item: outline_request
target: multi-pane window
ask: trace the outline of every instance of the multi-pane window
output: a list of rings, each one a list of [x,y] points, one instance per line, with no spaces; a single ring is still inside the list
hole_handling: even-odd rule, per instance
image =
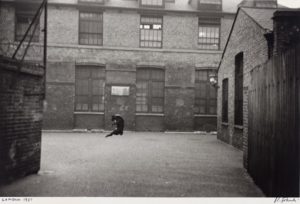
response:
[[[163,7],[164,5],[164,0],[140,0],[140,5],[143,6],[158,7]]]
[[[235,118],[234,120],[236,125],[243,125],[243,53],[240,53],[236,55],[235,60],[235,109],[234,114],[235,112]]]
[[[79,44],[92,45],[102,45],[103,43],[103,15],[100,13],[92,13],[80,12],[79,17]]]
[[[228,122],[228,79],[223,79],[222,84],[222,122]]]
[[[200,49],[214,50],[218,50],[220,47],[220,19],[207,19],[199,18],[199,27],[198,40],[198,44]]]
[[[77,66],[76,69],[75,93],[75,111],[98,112],[104,111],[104,99],[105,77],[105,69],[100,67],[92,66]]]
[[[255,7],[268,8],[277,8],[277,1],[273,0],[267,0],[265,1],[256,1],[254,2],[255,6]]]
[[[140,47],[157,48],[161,48],[162,46],[162,25],[163,21],[162,17],[143,17],[142,15],[141,19],[140,28]]]
[[[30,12],[19,12],[17,9],[16,14],[15,33],[15,40],[17,41],[21,41],[23,37],[30,25],[33,19],[35,14],[34,11]],[[33,33],[35,25],[35,24],[32,26],[26,38],[25,37],[25,41],[29,41],[30,38],[33,34],[32,42],[38,42],[39,40],[40,28],[39,19],[37,19],[37,26],[35,32]]]
[[[198,0],[198,8],[201,10],[221,10],[222,8],[222,0]]]
[[[211,114],[215,115],[216,113],[217,99],[217,91],[215,87],[210,84],[209,79],[209,75],[214,71],[208,70],[196,70],[195,83],[195,107],[194,105],[195,110],[195,114]]]
[[[137,72],[137,80],[136,87],[137,85],[136,100],[136,112],[149,113],[163,113],[164,111],[164,83],[165,77],[164,70],[158,69],[148,69],[144,68],[146,69],[138,69]]]

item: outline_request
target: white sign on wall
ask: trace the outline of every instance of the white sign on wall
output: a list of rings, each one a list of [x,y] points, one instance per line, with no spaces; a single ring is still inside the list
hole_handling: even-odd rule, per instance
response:
[[[129,92],[130,88],[129,86],[112,86],[111,91],[111,95],[122,96],[129,96]]]

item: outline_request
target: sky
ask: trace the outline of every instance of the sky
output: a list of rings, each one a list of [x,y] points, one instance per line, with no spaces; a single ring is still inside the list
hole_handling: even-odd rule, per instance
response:
[[[278,0],[278,4],[284,5],[284,6],[292,8],[300,8],[300,0]]]

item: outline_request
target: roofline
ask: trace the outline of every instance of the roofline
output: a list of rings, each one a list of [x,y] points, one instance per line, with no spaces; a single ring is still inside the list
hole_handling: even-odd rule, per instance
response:
[[[255,19],[253,19],[244,9],[243,11],[243,7],[238,7],[238,9],[236,13],[236,15],[234,19],[234,21],[231,28],[229,35],[227,39],[227,41],[224,48],[217,70],[219,71],[220,67],[224,57],[225,53],[227,49],[228,44],[231,38],[232,33],[235,26],[236,20],[238,15],[241,9],[255,24],[256,24],[263,30],[267,33],[271,32],[269,31],[271,30],[263,28]],[[273,8],[271,8],[275,10],[274,12],[278,10]],[[263,8],[257,8],[260,9],[265,9]],[[250,8],[252,7],[247,7]],[[271,9],[270,7],[269,9]]]
[[[242,8],[242,11],[251,19],[255,22],[255,25],[256,23],[259,27],[267,32],[271,30],[265,28],[261,25],[250,15]],[[274,13],[278,10],[276,9],[274,9],[273,7]]]
[[[50,2],[49,1],[48,6],[55,6],[68,7],[80,9],[81,8],[102,9],[102,11],[106,9],[111,9],[128,11],[149,12],[157,13],[162,14],[169,13],[190,14],[195,15],[195,14],[200,16],[204,14],[205,15],[210,14],[214,15],[218,15],[222,17],[226,15],[233,15],[236,13],[234,12],[226,11],[220,10],[222,11],[204,11],[192,9],[190,10],[175,9],[157,8],[151,8],[131,7],[126,7],[109,5],[101,4],[86,4],[70,3]],[[11,0],[0,0],[0,5],[1,3],[12,4],[18,4],[23,3],[25,2],[18,2]],[[28,3],[38,4],[40,2],[31,1],[25,3]]]
[[[235,26],[236,20],[240,10],[240,8],[239,6],[235,16],[234,20],[232,24],[232,26],[230,30],[230,32],[225,45],[220,61],[218,67],[217,71],[219,71],[220,67],[226,51],[227,49],[228,44],[232,34],[234,26]]]

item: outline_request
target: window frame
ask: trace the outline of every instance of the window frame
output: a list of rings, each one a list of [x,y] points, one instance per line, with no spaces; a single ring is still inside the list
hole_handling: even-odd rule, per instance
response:
[[[106,70],[104,66],[84,65],[76,65],[75,70],[75,88],[74,107],[74,112],[85,112],[94,113],[96,112],[101,113],[105,111],[105,99],[106,79]],[[79,80],[84,80],[82,79],[86,79],[88,83],[88,94],[86,95],[81,95],[83,94],[78,95],[77,92],[77,85]],[[84,96],[88,97],[88,106],[87,110],[78,110],[77,107],[77,97],[79,96]],[[103,81],[103,87],[101,87],[103,90],[103,94],[95,95],[93,92],[93,80],[95,80],[95,79],[99,81]],[[103,104],[103,111],[102,109],[98,110],[100,109],[94,111],[93,108],[93,97],[95,96],[102,97],[102,103],[98,103],[98,105]],[[77,71],[79,69],[85,69],[89,70],[89,78],[79,77]],[[97,77],[93,78],[92,74],[92,70],[95,69],[97,69],[102,70],[100,71],[105,73],[100,77]]]
[[[147,87],[146,97],[147,101],[146,103],[147,107],[147,111],[138,111],[137,108],[137,101],[136,104],[135,110],[136,114],[163,114],[165,111],[165,69],[153,67],[140,67],[137,69],[136,76],[136,86],[138,86],[138,83],[141,82],[146,82],[148,86]],[[153,97],[152,93],[153,87],[153,82],[158,82],[163,83],[162,89],[163,97]],[[152,111],[152,107],[153,103],[152,104],[153,98],[158,98],[162,99],[163,102],[162,107],[162,111],[156,112]],[[138,76],[138,72],[141,71],[145,71],[143,70],[147,70],[150,72],[150,76],[147,80],[143,79],[140,79]],[[152,75],[154,71],[161,71],[163,75],[162,78],[162,80],[154,79],[153,80]],[[138,95],[138,87],[136,87],[136,99],[138,98],[137,93]]]
[[[222,11],[223,3],[223,1],[221,0],[219,0],[220,4],[208,3],[201,3],[202,0],[197,0],[198,2],[198,9],[201,10],[219,11]]]
[[[35,15],[34,10],[26,11],[20,11],[20,9],[16,8],[15,10],[15,14],[14,39],[15,42],[20,42],[22,39],[27,30]],[[22,36],[18,36],[17,34],[18,30],[18,19],[23,18],[25,18],[26,17],[27,19],[30,18],[30,23],[29,21],[27,29],[24,30],[24,32]],[[39,43],[40,41],[40,28],[41,24],[40,22],[40,18],[37,18],[38,22],[38,24],[34,34],[37,36],[33,36],[33,37],[31,42],[35,43]],[[33,32],[34,26],[35,25],[33,25],[30,30],[27,37],[23,40],[26,42],[28,42],[31,35],[29,34]]]
[[[212,86],[209,80],[209,78],[210,74],[216,71],[216,69],[206,68],[208,69],[196,69],[195,72],[195,100],[194,105],[195,107],[194,114],[199,115],[217,115],[217,88]],[[205,97],[197,97],[197,92],[198,92],[202,91],[199,89],[198,91],[197,87],[197,84],[204,84],[205,88]],[[197,102],[197,98],[199,100],[205,100],[205,104],[204,106],[205,108],[203,114],[200,110],[200,106]],[[205,72],[206,74],[206,80],[199,80],[197,77],[199,72]],[[213,87],[215,90],[215,97],[212,96],[211,91]],[[215,101],[215,105],[211,105],[211,101],[213,100]],[[213,107],[215,111],[213,112],[210,111],[210,108]],[[196,111],[197,106],[199,109],[199,111]]]
[[[198,17],[198,35],[197,40],[198,48],[201,50],[220,50],[221,42],[221,19],[219,18],[210,18]],[[200,43],[200,29],[201,25],[203,27],[218,28],[218,38],[206,37],[203,39],[218,39],[218,45],[216,49],[203,48],[200,46],[209,45],[213,45],[213,43]]]
[[[224,78],[222,81],[222,122],[224,123],[228,123],[228,107],[229,91],[229,80],[228,78]]]
[[[165,8],[165,0],[162,0],[162,5],[152,5],[142,4],[142,1],[144,0],[139,0],[139,6],[141,7],[148,8],[146,7],[151,8]]]
[[[157,16],[145,15],[141,15],[140,17],[139,34],[139,47],[142,48],[144,48],[159,49],[163,48],[163,25],[164,23],[163,16]],[[160,47],[155,47],[143,46],[141,45],[142,39],[141,40],[142,34],[142,30],[141,26],[143,25],[142,22],[142,18],[160,18],[161,20],[161,41],[149,41],[149,40],[146,42],[160,42]]]
[[[103,46],[103,38],[104,32],[103,27],[104,29],[103,23],[104,25],[104,20],[103,16],[104,18],[103,12],[99,11],[93,11],[79,10],[78,21],[78,44],[80,45],[97,46]],[[101,29],[102,31],[101,36],[102,36],[101,40],[101,44],[89,44],[81,43],[80,41],[81,37],[81,33],[83,33],[79,30],[81,30],[81,19],[80,15],[83,13],[88,14],[100,14],[101,16],[101,21],[102,19],[101,25]],[[96,33],[92,33],[84,32],[84,34],[98,34]],[[95,20],[93,20],[93,22],[98,22]]]
[[[234,76],[235,82],[234,88],[235,86],[234,97],[234,124],[240,126],[244,125],[243,124],[243,85],[244,79],[243,75],[244,67],[244,55],[242,51],[235,56],[235,72]]]

